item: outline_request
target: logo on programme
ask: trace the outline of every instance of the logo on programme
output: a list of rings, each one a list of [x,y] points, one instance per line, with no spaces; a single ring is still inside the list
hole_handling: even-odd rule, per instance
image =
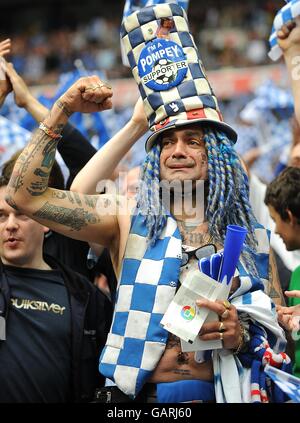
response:
[[[138,71],[143,83],[149,88],[156,91],[160,91],[167,90],[180,84],[186,75],[187,74],[188,66],[185,55],[181,46],[172,41],[168,40],[156,39],[146,45],[141,53],[138,64]]]
[[[196,314],[196,313],[195,309],[191,306],[184,306],[181,311],[181,315],[184,319],[189,321],[193,320]]]

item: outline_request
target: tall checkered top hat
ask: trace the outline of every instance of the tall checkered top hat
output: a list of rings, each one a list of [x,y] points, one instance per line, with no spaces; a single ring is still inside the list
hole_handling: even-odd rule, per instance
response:
[[[160,134],[168,129],[197,122],[203,122],[212,123],[228,135],[234,143],[237,138],[237,134],[229,125],[224,122],[220,112],[217,100],[208,81],[196,46],[192,36],[189,31],[186,13],[179,5],[166,3],[140,9],[124,19],[121,29],[121,35],[125,50],[135,79],[137,83],[144,102],[144,107],[152,133],[146,143],[146,150],[149,151]]]

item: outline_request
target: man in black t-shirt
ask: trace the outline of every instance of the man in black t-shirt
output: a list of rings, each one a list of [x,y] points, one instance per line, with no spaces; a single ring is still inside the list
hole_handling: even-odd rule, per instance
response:
[[[0,353],[0,402],[71,402],[90,401],[96,388],[103,385],[103,380],[98,371],[98,357],[104,345],[111,318],[111,308],[107,298],[83,276],[58,263],[51,257],[43,256],[44,235],[49,229],[11,208],[5,201],[5,190],[7,181],[3,175],[0,179]]]

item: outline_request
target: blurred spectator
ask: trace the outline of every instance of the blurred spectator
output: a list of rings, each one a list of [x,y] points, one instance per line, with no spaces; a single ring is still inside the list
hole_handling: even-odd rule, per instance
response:
[[[0,373],[1,386],[0,393],[0,403],[50,403],[87,402],[92,400],[95,390],[103,385],[104,381],[98,370],[98,357],[104,345],[111,319],[111,306],[106,297],[85,278],[51,257],[43,255],[43,239],[47,228],[28,218],[11,207],[4,200],[6,187],[10,175],[9,166],[5,166],[0,178],[0,284],[1,288]]]

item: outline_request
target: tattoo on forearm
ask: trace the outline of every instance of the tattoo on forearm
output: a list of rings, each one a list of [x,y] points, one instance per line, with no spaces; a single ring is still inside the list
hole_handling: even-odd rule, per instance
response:
[[[33,214],[34,217],[36,217],[58,223],[65,226],[69,227],[73,230],[78,231],[90,224],[96,224],[100,222],[99,217],[93,213],[89,213],[82,208],[71,209],[64,207],[59,207],[52,204],[46,202],[40,210]]]
[[[41,165],[41,166],[51,170],[52,167],[55,160],[55,156],[57,144],[57,140],[55,140],[51,139],[47,144],[43,150],[42,154],[44,155]]]
[[[44,157],[43,161],[48,164],[50,159],[50,151],[52,152],[54,147],[53,140],[49,141],[49,137],[42,131],[39,130],[35,132],[29,145],[23,151],[18,159],[18,166],[17,170],[13,173],[8,186],[13,192],[17,192],[24,183],[24,178],[32,161],[40,150],[44,148],[44,152],[46,156]],[[37,176],[48,178],[50,171],[50,169],[44,173],[40,168],[36,168],[34,172]],[[32,193],[37,186],[30,187]],[[37,191],[38,195],[40,194],[40,191]],[[39,190],[42,187],[39,185]],[[46,179],[43,181],[45,184]],[[57,143],[55,141],[55,146]],[[45,162],[45,157],[47,158]],[[46,146],[49,144],[49,147]]]
[[[48,178],[41,178],[41,180],[40,181],[36,181],[31,183],[30,188],[27,188],[27,190],[30,194],[32,196],[39,196],[43,194],[46,190],[48,185]]]
[[[12,198],[12,196],[10,195],[6,195],[5,197],[5,201],[13,208],[18,211],[19,210],[17,206]]]
[[[57,107],[61,109],[66,115],[69,118],[72,114],[72,113],[62,101],[58,99],[56,102]]]
[[[48,176],[48,173],[43,171],[42,169],[38,168],[36,168],[34,172],[34,175],[45,178],[46,177]]]

